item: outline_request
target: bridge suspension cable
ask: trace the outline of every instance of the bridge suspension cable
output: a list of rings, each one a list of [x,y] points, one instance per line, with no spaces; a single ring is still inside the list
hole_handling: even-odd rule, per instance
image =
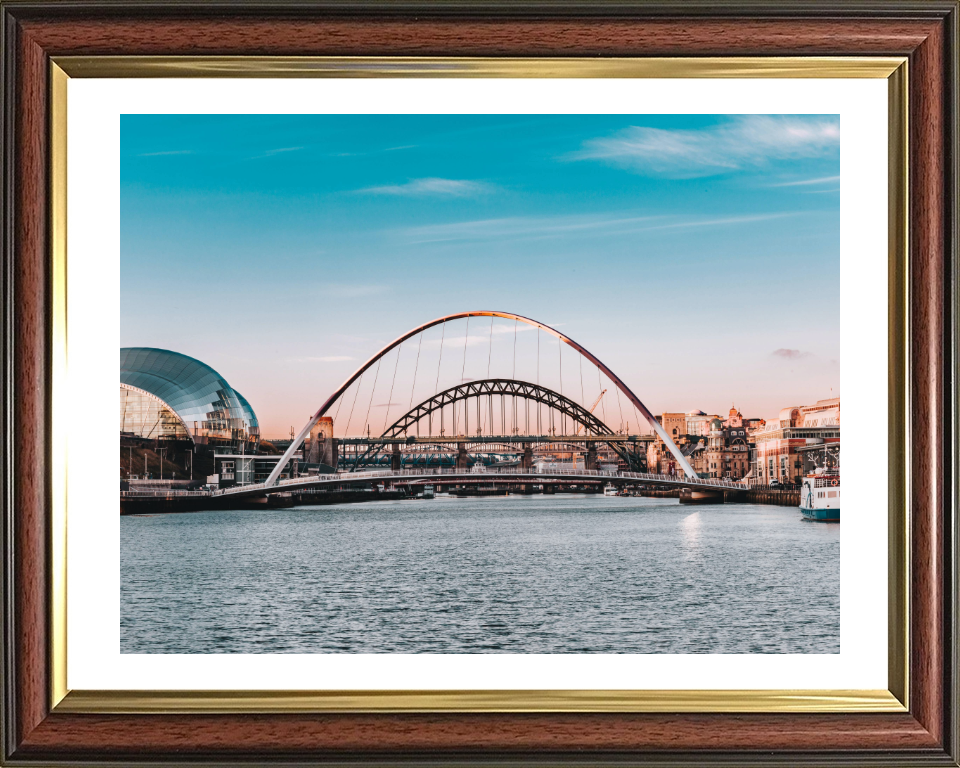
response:
[[[416,377],[418,369],[423,337],[423,332],[419,336],[418,348],[411,391],[411,395],[408,409],[412,407],[413,400],[416,384]]]
[[[598,374],[598,388],[604,391],[603,388],[601,371],[599,365],[597,366]],[[606,424],[607,421],[605,413],[605,405],[603,402],[601,396],[601,407],[603,416],[603,420]]]
[[[622,432],[624,428],[624,422],[621,402],[620,397],[619,390],[617,390],[617,396],[618,408],[620,416],[620,431]]]
[[[363,375],[362,373],[358,382],[357,387],[351,408],[346,430],[346,434],[349,434],[349,426],[352,421],[352,417],[360,389],[362,386]]]
[[[445,329],[446,321],[444,321],[442,325],[442,331],[440,345],[440,351],[438,361],[437,373],[437,377],[435,387],[436,392],[439,388],[439,383],[441,364],[442,362],[443,346],[445,334]]]
[[[469,336],[469,316],[466,322],[466,327],[464,344],[463,357],[463,361],[461,373],[461,381],[463,381],[465,370],[467,344]]]
[[[367,431],[369,434],[369,416],[373,398],[376,388],[380,366],[383,358],[382,356],[378,359],[377,368],[369,402],[368,403],[368,410],[364,422]]]
[[[489,340],[488,353],[487,376],[488,380],[490,377],[490,369],[492,353],[492,343],[494,322],[494,318],[492,316],[491,319]]]
[[[606,375],[612,384],[629,399],[670,451],[688,476],[696,475],[691,466],[649,410],[623,382],[620,378],[588,350],[557,330],[537,321],[512,313],[486,310],[456,313],[438,318],[415,328],[401,336],[386,346],[362,365],[337,389],[332,393],[295,437],[266,481],[269,486],[275,484],[283,468],[300,446],[312,427],[352,385],[362,379],[365,372],[376,363],[380,364],[382,357],[408,339],[436,325],[442,325],[440,352],[435,390],[439,389],[439,383],[445,335],[445,324],[449,321],[474,317],[498,317],[515,320],[515,335],[521,321],[537,330],[537,344],[536,379],[540,383],[540,334],[544,331],[554,335],[598,367],[598,376],[602,390],[602,375]],[[541,407],[538,403],[537,423],[538,431],[542,434]],[[359,391],[360,381],[351,408],[351,417],[348,421],[348,432]],[[524,412],[529,413],[528,401]]]
[[[385,431],[387,425],[390,412],[390,407],[392,404],[392,397],[396,379],[396,375],[403,344],[402,344],[397,348],[397,352],[394,371],[389,395],[387,401],[386,411],[382,431]]]

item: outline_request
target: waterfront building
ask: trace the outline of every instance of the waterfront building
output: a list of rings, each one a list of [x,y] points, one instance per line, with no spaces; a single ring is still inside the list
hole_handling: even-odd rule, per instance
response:
[[[723,427],[741,427],[743,423],[743,418],[741,413],[736,409],[735,405],[732,405],[727,418],[723,423]]]
[[[686,414],[684,435],[706,437],[710,432],[712,422],[720,417],[717,414],[709,415],[699,409]]]
[[[840,420],[840,398],[831,398],[829,399],[817,401],[815,405],[801,407],[800,412],[803,427],[812,427],[839,426]]]
[[[225,488],[239,485],[241,486],[264,482],[282,457],[278,455],[258,455],[230,453],[214,453],[214,474],[207,477],[207,484],[214,488]],[[279,479],[286,479],[304,474],[298,458],[294,457],[286,463]]]
[[[726,427],[718,418],[713,421],[711,430],[707,437],[707,441],[703,459],[704,463],[704,471],[707,477],[721,479],[740,480],[750,472],[750,453],[746,429],[741,425]]]
[[[840,469],[840,441],[821,444],[811,444],[798,449],[803,461],[802,472],[803,477],[812,473],[818,468],[829,469]]]
[[[676,443],[682,435],[687,433],[686,428],[686,414],[682,413],[664,413],[657,418],[667,435]]]
[[[251,406],[219,373],[201,361],[173,351],[151,348],[132,347],[120,349],[120,431],[122,437],[163,442],[188,442],[195,445],[226,446],[249,453],[256,452],[259,441],[259,424]]]
[[[782,483],[799,484],[804,472],[804,449],[820,446],[828,450],[840,445],[840,398],[830,398],[809,406],[795,406],[782,409],[777,420],[770,421],[754,433],[755,446],[752,457],[753,471],[751,479],[754,483],[766,485],[775,480]]]
[[[748,436],[752,436],[757,431],[765,426],[767,420],[760,418],[746,418],[742,420],[742,426],[746,429]]]

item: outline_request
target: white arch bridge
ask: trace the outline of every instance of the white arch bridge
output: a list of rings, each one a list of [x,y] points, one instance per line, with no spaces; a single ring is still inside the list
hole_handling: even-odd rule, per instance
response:
[[[276,483],[267,482],[228,488],[212,492],[211,497],[247,498],[316,489],[328,489],[360,484],[389,484],[395,486],[415,486],[427,484],[454,485],[478,484],[529,485],[581,484],[650,485],[684,488],[707,491],[746,491],[750,488],[742,482],[640,472],[573,469],[556,469],[537,471],[514,467],[501,468],[468,469],[438,468],[395,470],[372,470],[282,479]]]
[[[463,338],[463,367],[466,363],[471,318],[490,318],[490,348],[492,352],[495,318],[514,321],[514,339],[513,370],[510,376],[490,376],[490,351],[487,356],[487,375],[482,380],[466,384],[469,380],[461,377],[456,386],[437,393],[388,428],[385,420],[381,437],[389,439],[408,434],[421,419],[432,420],[437,413],[443,429],[444,407],[452,408],[455,419],[458,407],[463,419],[453,429],[462,429],[465,440],[470,440],[468,400],[477,406],[477,422],[481,422],[480,401],[485,396],[490,410],[488,424],[495,422],[492,402],[500,397],[500,421],[504,420],[503,401],[507,400],[531,402],[538,408],[542,405],[579,425],[591,434],[614,436],[618,434],[590,412],[585,403],[577,403],[563,394],[563,346],[579,354],[580,390],[583,395],[583,358],[596,367],[598,377],[605,376],[615,389],[618,405],[622,393],[627,402],[650,427],[673,456],[685,476],[684,482],[701,487],[707,482],[700,480],[686,458],[652,413],[632,390],[609,368],[583,346],[546,324],[512,313],[496,311],[472,311],[446,315],[414,328],[387,345],[358,368],[320,407],[296,435],[259,490],[286,487],[291,481],[285,481],[281,487],[280,476],[290,460],[320,419],[328,414],[332,407],[356,382],[358,394],[366,372],[373,371],[373,383],[365,421],[369,432],[369,414],[384,358],[393,350],[397,350],[392,380],[385,371],[385,379],[391,381],[388,407],[393,399],[396,370],[404,342],[418,336],[416,364],[419,368],[424,331],[442,325],[436,379],[439,384],[447,322],[466,319],[466,334]],[[521,324],[537,330],[537,382],[516,380],[516,330]],[[540,385],[540,331],[558,339],[561,391],[557,392]],[[311,479],[295,478],[296,483],[313,483],[315,487],[323,487],[322,483],[343,483],[341,476],[321,481],[315,476]],[[649,479],[636,477],[633,481],[676,483],[678,478],[657,480],[651,475]],[[229,492],[246,494],[254,491],[250,485]],[[615,453],[622,454],[622,448],[612,441],[608,445]],[[543,474],[534,474],[526,467],[526,476],[543,480]],[[515,422],[510,429],[512,434],[519,434],[519,426]],[[357,394],[349,407],[351,419]],[[414,368],[413,380],[416,386],[418,368]],[[583,478],[595,477],[580,469]],[[722,481],[713,481],[717,487],[723,487]],[[620,475],[611,475],[611,480],[616,481]],[[635,472],[622,474],[647,475]],[[374,454],[381,444],[370,451]]]

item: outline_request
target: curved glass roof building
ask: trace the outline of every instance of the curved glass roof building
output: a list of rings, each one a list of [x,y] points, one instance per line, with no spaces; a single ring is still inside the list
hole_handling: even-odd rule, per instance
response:
[[[234,390],[218,372],[200,361],[179,353],[155,348],[132,347],[120,349],[120,432],[151,439],[189,439],[196,443],[231,444],[238,447],[241,443],[258,442],[259,430],[257,419],[248,402]]]
[[[238,390],[233,390],[239,401],[248,425],[249,434],[259,437],[259,426],[257,418],[252,408],[247,400],[242,395]]]

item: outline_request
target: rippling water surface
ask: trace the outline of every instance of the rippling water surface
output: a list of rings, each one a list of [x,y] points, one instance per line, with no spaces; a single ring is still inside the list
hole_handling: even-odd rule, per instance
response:
[[[676,500],[559,495],[499,498],[415,500],[257,511],[230,511],[121,518],[121,651],[125,653],[490,653],[838,653],[840,526],[801,521],[797,508],[754,505],[680,506]]]

